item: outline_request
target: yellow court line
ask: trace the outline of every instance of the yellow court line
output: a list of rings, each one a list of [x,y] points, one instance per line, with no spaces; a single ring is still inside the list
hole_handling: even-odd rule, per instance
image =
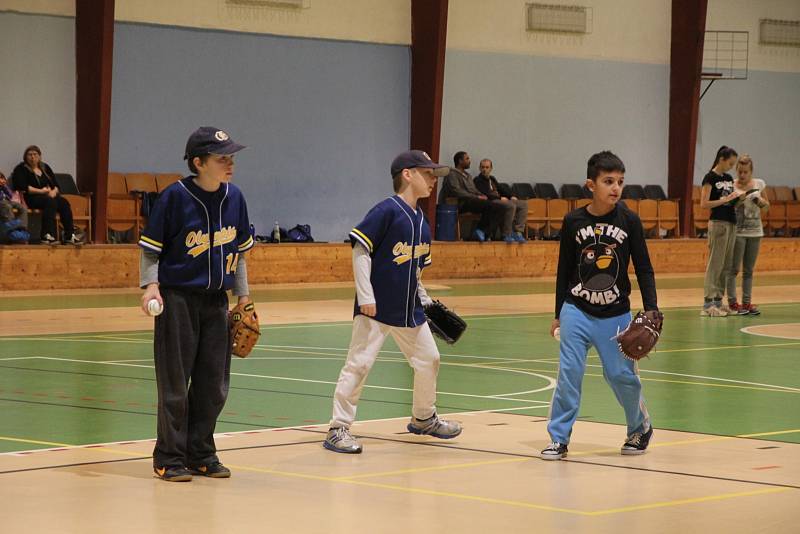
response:
[[[68,444],[54,442],[35,440],[19,438],[15,438],[6,436],[0,436],[0,440],[7,441],[25,443],[41,445],[47,445],[53,447],[72,447],[72,445]]]
[[[738,435],[735,437],[744,438],[757,437],[766,436],[779,435],[783,434],[796,433],[800,432],[800,429],[793,429],[789,430],[784,430],[780,431],[766,432],[750,434],[744,434]]]
[[[134,453],[129,451],[125,451],[107,448],[108,447],[97,447],[86,445],[78,445],[29,439],[8,437],[9,436],[0,436],[0,441],[7,441],[41,445],[46,445],[52,447],[67,447],[73,450],[83,450],[104,452],[106,453],[131,457],[137,457],[147,453]],[[10,451],[6,454],[14,454],[15,451]]]
[[[405,469],[392,471],[378,472],[343,477],[339,477],[335,480],[343,481],[374,477],[401,475],[445,470],[493,465],[511,463],[518,463],[532,460],[537,458],[505,458],[507,459],[473,462],[429,467]]]
[[[281,471],[236,465],[229,467],[244,471],[320,481],[343,483],[375,488],[392,490],[407,493],[429,495],[492,504],[497,504],[522,508],[563,513],[582,516],[597,516],[675,506],[722,500],[788,491],[792,488],[769,488],[744,492],[729,493],[693,498],[667,501],[601,510],[590,511],[550,506],[528,502],[487,497],[459,493],[380,483],[368,482],[351,478],[340,478]]]
[[[475,501],[494,504],[502,504],[520,507],[580,515],[588,515],[588,513],[580,510],[554,507],[530,503],[463,494],[388,484],[376,483],[350,479],[281,471],[237,465],[229,465],[229,467],[239,470],[296,478],[309,479],[321,481],[351,484],[369,487],[394,490],[403,492],[456,498],[464,500]]]
[[[585,514],[591,516],[597,516],[606,515],[652,509],[715,501],[725,500],[734,498],[761,495],[789,491],[791,488],[769,488],[744,492],[728,493],[701,497],[660,502],[594,511]]]

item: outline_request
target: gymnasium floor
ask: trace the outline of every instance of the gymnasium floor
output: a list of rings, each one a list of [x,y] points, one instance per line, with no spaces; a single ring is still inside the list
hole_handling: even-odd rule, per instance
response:
[[[547,444],[546,415],[557,369],[558,344],[549,336],[553,280],[467,281],[428,281],[429,292],[468,317],[469,329],[456,346],[440,345],[439,412],[464,422],[464,434],[444,443],[404,432],[410,406],[411,373],[392,340],[386,343],[362,397],[354,432],[363,438],[364,455],[336,455],[322,449],[333,389],[349,340],[353,289],[345,284],[264,287],[253,292],[265,327],[261,344],[249,359],[233,361],[230,397],[218,424],[220,457],[235,472],[231,480],[195,480],[189,484],[167,484],[152,478],[150,467],[156,412],[150,322],[137,310],[139,291],[7,292],[0,298],[0,502],[5,509],[3,532],[168,532],[190,530],[194,532],[529,532],[638,530],[663,533],[704,527],[727,532],[798,532],[800,495],[800,273],[757,274],[756,299],[764,313],[758,317],[702,318],[697,314],[702,275],[658,277],[659,300],[667,319],[657,353],[639,369],[656,432],[647,455],[623,458],[618,451],[625,435],[623,414],[603,380],[598,357],[590,352],[579,420],[565,462],[542,462],[536,453]]]

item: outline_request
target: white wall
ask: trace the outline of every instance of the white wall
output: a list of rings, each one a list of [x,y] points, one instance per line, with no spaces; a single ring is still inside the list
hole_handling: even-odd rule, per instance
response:
[[[759,44],[759,19],[800,20],[800,0],[709,0],[706,25],[707,30],[734,31],[749,31],[749,70],[793,72],[800,72],[800,47],[772,46]]]
[[[528,32],[525,28],[527,0],[451,0],[449,6],[447,45],[449,49],[556,57],[566,57],[588,59],[603,59],[641,63],[668,63],[670,34],[670,0],[542,0],[541,3],[573,5],[577,4],[591,8],[592,33],[584,35],[568,35]]]
[[[410,0],[307,0],[309,7],[304,9],[261,7],[230,4],[223,0],[115,0],[115,21],[149,23],[153,24],[293,36],[309,37],[391,44],[411,44],[411,17]],[[0,0],[0,10],[11,10],[29,13],[75,16],[74,0]]]

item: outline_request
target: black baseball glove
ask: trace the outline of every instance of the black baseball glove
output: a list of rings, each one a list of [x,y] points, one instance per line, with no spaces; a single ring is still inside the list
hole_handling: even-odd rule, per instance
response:
[[[423,308],[427,319],[428,324],[432,332],[449,344],[456,343],[467,327],[466,322],[454,312],[450,310],[443,304],[436,299]]]

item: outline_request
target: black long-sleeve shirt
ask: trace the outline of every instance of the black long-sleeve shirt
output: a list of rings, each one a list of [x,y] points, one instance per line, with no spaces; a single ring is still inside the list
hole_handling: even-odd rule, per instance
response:
[[[592,316],[603,318],[616,316],[631,311],[629,298],[631,287],[628,272],[629,259],[632,259],[645,310],[657,310],[657,297],[654,274],[639,217],[619,203],[611,212],[602,216],[594,216],[584,207],[572,211],[564,217],[561,235],[556,291],[555,317],[558,318],[564,302],[569,302]]]

